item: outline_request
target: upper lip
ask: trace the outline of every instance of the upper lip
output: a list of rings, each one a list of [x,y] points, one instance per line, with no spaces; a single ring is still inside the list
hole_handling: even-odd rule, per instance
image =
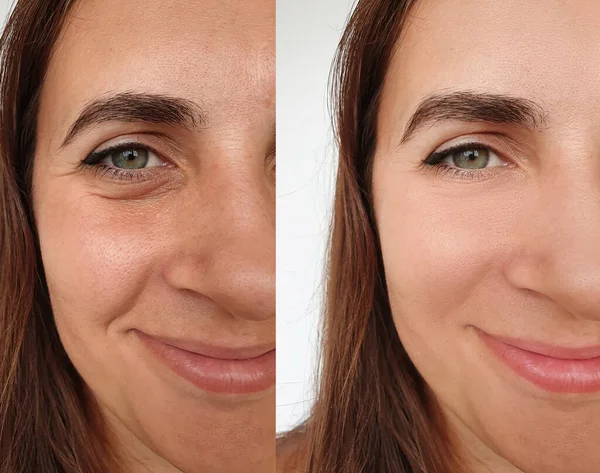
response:
[[[189,352],[216,359],[231,360],[244,360],[256,358],[269,352],[275,350],[274,343],[250,346],[229,347],[210,345],[201,341],[149,334],[142,332],[138,332],[143,336],[149,337],[164,344]]]
[[[522,339],[490,334],[480,330],[479,331],[482,335],[493,338],[498,341],[522,350],[552,358],[568,360],[583,360],[596,358],[600,357],[600,344],[575,347],[568,347],[537,341],[524,340]]]

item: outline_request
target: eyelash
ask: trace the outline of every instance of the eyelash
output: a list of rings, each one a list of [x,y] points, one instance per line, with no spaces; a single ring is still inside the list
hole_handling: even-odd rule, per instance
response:
[[[142,182],[151,178],[157,172],[152,168],[144,168],[137,170],[129,170],[121,169],[103,164],[99,164],[102,160],[113,153],[135,149],[141,149],[149,151],[155,154],[162,159],[161,155],[156,150],[149,146],[136,142],[126,142],[106,148],[100,151],[91,153],[79,163],[81,168],[88,168],[92,170],[96,178],[108,177],[117,180]]]
[[[453,153],[474,150],[486,150],[492,152],[505,161],[500,153],[492,147],[478,142],[471,142],[469,143],[462,143],[438,152],[433,152],[421,162],[421,166],[436,170],[436,177],[442,177],[448,175],[455,178],[475,180],[478,179],[485,179],[489,177],[491,173],[495,173],[494,167],[501,167],[497,166],[489,168],[484,168],[479,170],[473,169],[463,169],[440,163]]]

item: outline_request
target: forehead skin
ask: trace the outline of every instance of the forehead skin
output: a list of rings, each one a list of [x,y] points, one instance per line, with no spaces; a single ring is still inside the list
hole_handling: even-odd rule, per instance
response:
[[[43,88],[38,133],[41,140],[39,151],[53,153],[58,149],[67,131],[83,106],[92,99],[110,92],[131,90],[178,96],[198,102],[208,113],[211,129],[225,131],[232,114],[240,119],[236,126],[245,122],[255,106],[273,107],[274,99],[275,64],[274,11],[272,0],[232,0],[225,2],[218,0],[151,0],[142,2],[134,0],[84,0],[76,5],[56,47]]]
[[[429,94],[443,90],[471,90],[516,95],[536,100],[553,113],[550,121],[571,120],[574,110],[589,109],[593,103],[596,112],[600,111],[598,79],[600,75],[600,61],[589,61],[600,56],[600,4],[592,0],[584,0],[575,2],[527,0],[437,0],[433,1],[418,1],[412,12],[389,68],[380,112],[384,120],[392,120],[394,128],[380,134],[384,143],[389,139],[399,142],[404,126],[420,100]],[[560,105],[566,101],[570,103],[569,109],[561,112]],[[590,91],[596,91],[597,97],[590,96]]]

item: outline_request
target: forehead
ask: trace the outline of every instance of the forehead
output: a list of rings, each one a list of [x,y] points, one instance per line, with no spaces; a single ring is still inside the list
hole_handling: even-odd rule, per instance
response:
[[[384,88],[384,96],[393,102],[394,110],[401,115],[399,119],[405,122],[419,101],[426,96],[436,92],[451,90],[469,90],[520,96],[538,100],[551,110],[567,101],[572,105],[587,107],[590,103],[590,93],[600,99],[600,2],[585,0],[566,2],[558,0],[424,0],[415,3],[392,59]],[[384,99],[382,108],[387,107]]]
[[[210,111],[212,120],[219,120],[219,113],[230,114],[233,107],[239,114],[258,105],[263,106],[274,101],[275,11],[274,0],[112,0],[79,0],[71,12],[53,54],[43,88],[40,114],[50,111],[53,124],[67,128],[84,104],[109,92],[134,91],[178,96],[203,104]]]

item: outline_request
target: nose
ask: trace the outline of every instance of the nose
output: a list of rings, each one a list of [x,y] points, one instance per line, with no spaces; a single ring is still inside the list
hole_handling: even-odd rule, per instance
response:
[[[250,166],[215,164],[203,169],[204,178],[196,185],[190,187],[177,212],[181,216],[175,237],[179,247],[167,270],[167,279],[173,287],[192,291],[210,299],[221,308],[237,318],[258,321],[273,319],[275,315],[275,201],[274,192],[263,172]]]
[[[506,278],[515,286],[537,292],[551,299],[575,317],[591,320],[600,320],[600,172],[591,172],[589,167],[578,172],[560,167],[555,168],[556,173],[546,179],[541,179],[536,187],[535,195],[524,214],[528,217],[515,232],[519,250],[506,268]]]

